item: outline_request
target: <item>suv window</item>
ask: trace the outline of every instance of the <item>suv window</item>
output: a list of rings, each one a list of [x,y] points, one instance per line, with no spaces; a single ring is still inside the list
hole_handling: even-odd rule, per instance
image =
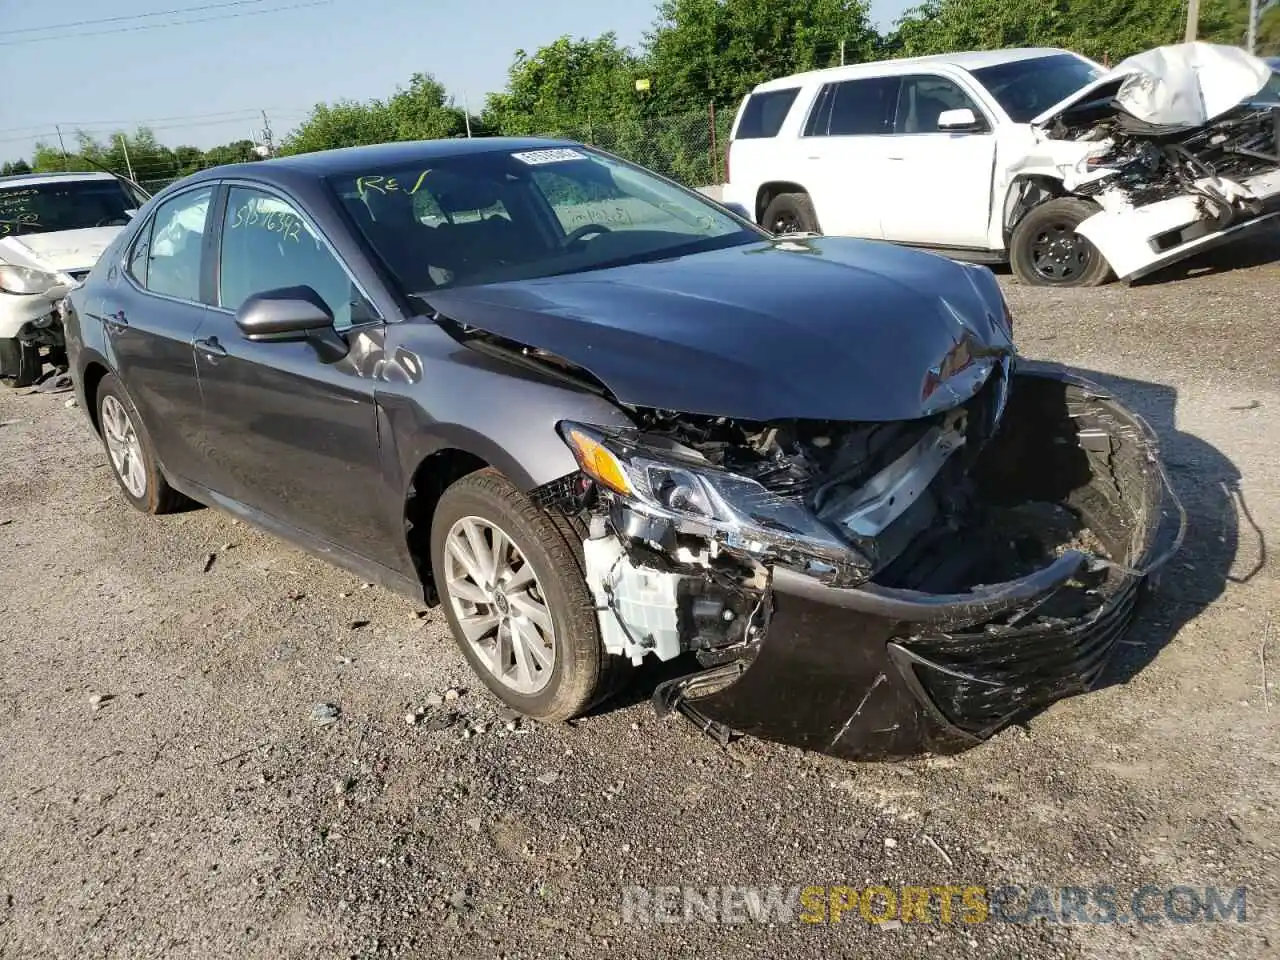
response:
[[[845,81],[830,85],[820,98],[819,111],[827,116],[812,116],[810,135],[824,136],[885,135],[893,132],[894,115],[900,81],[898,77],[877,77]]]
[[[229,190],[222,235],[219,277],[219,305],[234,312],[252,295],[290,286],[308,286],[318,294],[333,314],[336,328],[342,329],[374,319],[376,315],[356,287],[350,276],[328,247],[289,203],[271,194],[249,188],[233,187]]]
[[[129,257],[129,272],[148,290],[158,294],[196,302],[200,301],[200,286],[202,251],[213,188],[209,186],[181,194],[159,205],[149,225],[141,232]]]
[[[930,133],[938,131],[938,117],[944,111],[969,108],[980,121],[984,115],[970,97],[952,80],[940,76],[921,75],[902,78],[896,113],[895,133],[902,134]]]
[[[777,135],[799,91],[799,87],[750,94],[743,109],[734,139],[748,139],[771,138]]]

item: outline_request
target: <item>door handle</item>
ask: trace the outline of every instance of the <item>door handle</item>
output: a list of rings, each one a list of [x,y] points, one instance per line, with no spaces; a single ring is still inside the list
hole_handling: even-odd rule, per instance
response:
[[[893,161],[901,161],[906,158],[902,156],[888,156],[886,159]]]
[[[104,314],[102,318],[104,323],[113,328],[127,328],[129,324],[123,309],[119,309],[113,313]]]
[[[213,337],[197,339],[193,342],[193,346],[199,351],[211,359],[214,360],[227,357],[227,350],[221,345],[216,336],[211,336]]]

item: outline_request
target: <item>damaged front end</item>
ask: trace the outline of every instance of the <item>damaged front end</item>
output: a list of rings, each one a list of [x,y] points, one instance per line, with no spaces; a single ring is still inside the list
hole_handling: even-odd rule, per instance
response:
[[[1263,62],[1237,49],[1197,43],[1160,48],[1135,57],[1035,122],[1042,148],[1020,171],[1030,173],[1037,164],[1048,166],[1039,171],[1059,177],[1068,193],[1095,201],[1101,211],[1077,225],[1076,230],[1095,246],[1120,278],[1132,280],[1275,219],[1280,213],[1280,110],[1273,71]],[[1027,184],[1016,201],[1025,205]]]
[[[619,430],[565,422],[560,430],[583,471],[574,481],[542,492],[543,502],[586,515],[585,568],[607,650],[638,662],[650,653],[662,660],[693,652],[705,669],[659,686],[654,701],[661,711],[677,708],[710,732],[749,734],[851,759],[887,759],[964,750],[1005,726],[1093,683],[1130,621],[1148,576],[1176,549],[1183,531],[1161,521],[1180,508],[1168,485],[1147,425],[1097,388],[1058,369],[1003,360],[980,368],[985,377],[964,401],[915,420],[892,422],[785,421],[766,424],[635,408],[635,429]]]

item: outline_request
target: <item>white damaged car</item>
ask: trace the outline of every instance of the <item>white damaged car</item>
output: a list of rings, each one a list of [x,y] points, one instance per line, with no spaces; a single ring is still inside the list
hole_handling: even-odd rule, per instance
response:
[[[12,387],[28,386],[40,378],[46,353],[51,361],[58,364],[64,352],[60,304],[66,293],[87,275],[101,254],[149,196],[138,185],[108,173],[80,172],[36,174],[0,177],[0,384]]]
[[[745,99],[734,122],[724,199],[775,232],[817,232],[880,239],[935,249],[959,259],[1009,263],[1022,280],[1039,285],[1096,285],[1115,275],[1129,281],[1273,219],[1280,210],[1280,87],[1269,64],[1236,48],[1201,42],[1157,48],[1124,61],[1111,71],[1075,53],[1054,48],[984,51],[869,63],[802,74],[761,84]]]

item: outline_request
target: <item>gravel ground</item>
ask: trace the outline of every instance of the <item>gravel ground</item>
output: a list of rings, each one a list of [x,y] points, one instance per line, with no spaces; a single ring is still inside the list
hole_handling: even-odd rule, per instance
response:
[[[678,718],[656,720],[644,699],[649,676],[623,702],[569,727],[509,726],[464,667],[439,615],[353,578],[210,509],[155,520],[134,512],[117,494],[100,447],[64,395],[0,395],[0,956],[15,957],[659,956],[663,955],[955,957],[1275,957],[1280,838],[1280,689],[1263,688],[1280,670],[1277,575],[1262,536],[1280,527],[1276,318],[1280,309],[1280,240],[1235,247],[1154,282],[1062,294],[1007,284],[1023,353],[1076,364],[1111,384],[1161,431],[1170,472],[1192,515],[1187,545],[1096,691],[1067,701],[960,758],[856,766],[748,739],[722,749]],[[870,885],[1115,885],[1122,899],[1142,884],[1247,887],[1247,922],[1176,924],[865,923],[855,911],[839,923],[621,923],[624,885]],[[336,705],[337,722],[318,724],[315,704]]]

